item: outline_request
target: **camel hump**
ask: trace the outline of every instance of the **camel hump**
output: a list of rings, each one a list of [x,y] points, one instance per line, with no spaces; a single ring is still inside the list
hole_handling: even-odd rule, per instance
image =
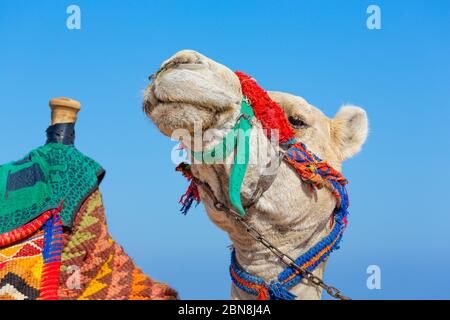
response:
[[[60,123],[75,123],[77,119],[77,115],[81,108],[81,103],[75,100],[69,98],[63,97],[57,97],[59,98],[54,98],[50,100],[49,105],[52,111],[51,122],[52,120],[52,125]]]

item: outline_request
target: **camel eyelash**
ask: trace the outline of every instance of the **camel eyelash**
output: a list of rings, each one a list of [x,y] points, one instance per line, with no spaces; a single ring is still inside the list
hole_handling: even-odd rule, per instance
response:
[[[299,128],[306,127],[308,126],[306,122],[302,119],[298,117],[293,116],[289,116],[288,120],[292,126],[296,127],[294,128]]]

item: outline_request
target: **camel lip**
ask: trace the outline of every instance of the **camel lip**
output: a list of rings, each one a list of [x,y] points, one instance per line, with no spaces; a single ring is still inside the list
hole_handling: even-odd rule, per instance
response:
[[[151,86],[150,90],[146,98],[147,101],[155,106],[159,105],[157,104],[161,104],[172,103],[176,101],[169,101],[171,100],[167,97],[162,96],[157,89],[159,87],[161,87],[161,85],[159,85],[154,82]]]
[[[149,115],[160,105],[163,104],[170,103],[170,101],[164,101],[164,99],[157,94],[155,88],[156,85],[153,82],[149,88],[145,95],[144,94],[143,104],[143,108],[145,112]]]
[[[182,109],[184,105],[185,106],[188,105],[193,107],[197,109],[199,109],[210,112],[214,112],[213,111],[210,107],[207,107],[199,103],[195,103],[190,101],[189,102],[171,101],[166,101],[160,100],[158,99],[156,104],[150,103],[152,102],[146,101],[144,103],[144,110],[149,114],[155,110],[157,108],[163,108],[170,105],[171,106],[175,106],[177,110],[178,109]],[[147,108],[146,105],[150,105]],[[148,110],[149,112],[146,111]]]
[[[177,99],[172,100],[167,97],[161,95],[156,89],[158,85],[154,84],[149,94],[144,98],[144,104],[148,103],[151,107],[149,109],[153,110],[158,107],[161,107],[165,105],[179,105],[181,109],[183,105],[189,105],[199,109],[205,110],[211,112],[217,112],[211,106],[207,104],[203,104],[195,101],[187,101],[175,100]]]
[[[149,117],[153,111],[156,107],[156,105],[154,105],[149,101],[146,99],[144,99],[142,110],[146,113]]]

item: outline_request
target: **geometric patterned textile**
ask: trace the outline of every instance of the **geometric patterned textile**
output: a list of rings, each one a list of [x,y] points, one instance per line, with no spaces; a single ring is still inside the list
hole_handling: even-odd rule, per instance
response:
[[[53,300],[57,299],[68,300],[171,300],[179,298],[176,292],[166,285],[153,280],[144,274],[135,265],[132,260],[117,243],[113,241],[108,231],[101,194],[98,190],[91,194],[83,204],[76,217],[72,228],[61,229],[61,221],[58,214],[60,209],[47,212],[23,227],[5,234],[0,234],[0,262],[0,300]]]
[[[32,237],[22,242],[0,250],[0,300],[37,300],[40,294],[41,278],[43,264],[43,258],[42,254],[44,245],[44,233],[41,231]]]
[[[108,231],[101,193],[97,190],[88,198],[81,208],[76,218],[72,229],[63,234],[63,247],[59,294],[60,299],[77,300],[168,300],[177,299],[177,293],[166,285],[155,281],[142,273],[134,264],[132,260],[124,251],[111,237]]]

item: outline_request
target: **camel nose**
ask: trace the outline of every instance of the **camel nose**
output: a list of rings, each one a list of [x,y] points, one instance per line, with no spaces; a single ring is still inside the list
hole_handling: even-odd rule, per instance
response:
[[[186,64],[204,64],[206,60],[206,57],[195,51],[191,50],[183,50],[178,52],[162,64],[161,68],[169,68],[177,65]]]
[[[206,57],[195,51],[191,50],[183,50],[178,52],[173,56],[167,60],[162,64],[160,69],[149,77],[149,81],[154,81],[159,75],[168,70],[176,68],[180,66],[191,69],[195,69],[207,65],[207,61]]]

